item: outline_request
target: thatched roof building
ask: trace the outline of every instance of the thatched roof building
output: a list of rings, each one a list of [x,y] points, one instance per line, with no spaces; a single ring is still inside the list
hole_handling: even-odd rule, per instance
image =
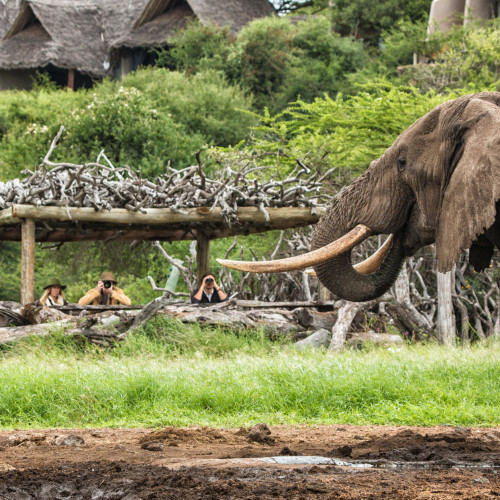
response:
[[[229,25],[233,31],[238,31],[243,26],[255,18],[273,14],[274,10],[268,0],[34,0],[0,0],[0,88],[30,88],[32,75],[39,69],[47,71],[58,83],[78,87],[108,75],[118,77],[146,62],[147,50],[152,47],[164,46],[178,29],[184,27],[189,19],[198,19],[203,23],[215,23],[221,26]]]

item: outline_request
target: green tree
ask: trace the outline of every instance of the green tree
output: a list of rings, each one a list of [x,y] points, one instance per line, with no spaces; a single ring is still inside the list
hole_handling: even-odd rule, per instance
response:
[[[335,0],[331,9],[332,22],[335,30],[344,36],[351,36],[357,39],[361,39],[371,46],[378,46],[383,30],[387,30],[394,26],[399,19],[406,18],[414,22],[427,20],[432,0],[386,0],[382,2],[367,2],[363,0]]]
[[[235,41],[235,37],[229,30],[228,26],[221,28],[216,25],[209,23],[204,25],[198,20],[188,22],[186,28],[179,31],[175,38],[175,42],[168,48],[162,48],[157,50],[158,59],[156,64],[159,66],[186,72],[192,74],[204,69],[209,69],[224,70],[226,65],[231,48]]]
[[[406,78],[415,80],[418,86],[425,90],[431,88],[438,90],[466,88],[471,92],[486,90],[500,90],[500,19],[494,19],[484,26],[470,25],[464,28],[458,27],[441,36],[432,53],[426,52],[433,60],[433,65],[420,65],[407,69]]]
[[[292,49],[295,28],[287,19],[277,18],[265,18],[256,20],[241,30],[228,61],[229,66],[228,71],[232,82],[238,82],[253,93],[258,107],[270,104],[272,105],[274,97],[285,79]]]
[[[284,109],[289,103],[299,99],[308,102],[325,94],[334,95],[340,91],[345,92],[349,86],[349,75],[366,66],[368,62],[368,55],[362,43],[347,37],[342,37],[333,31],[327,18],[322,15],[297,23],[296,27],[297,31],[293,40],[293,46],[284,80],[277,94],[277,101],[278,105],[275,109]]]

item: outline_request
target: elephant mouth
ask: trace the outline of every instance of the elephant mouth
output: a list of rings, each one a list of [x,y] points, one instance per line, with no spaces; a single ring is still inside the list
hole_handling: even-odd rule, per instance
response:
[[[244,272],[267,273],[286,272],[305,269],[320,264],[347,252],[359,244],[373,234],[373,231],[365,225],[360,224],[346,234],[331,243],[327,245],[302,255],[288,258],[269,261],[240,261],[221,259],[217,259],[217,262],[226,267]],[[381,265],[388,253],[392,245],[394,235],[390,235],[381,247],[370,257],[364,261],[353,266],[356,271],[361,274],[370,274],[376,271]]]

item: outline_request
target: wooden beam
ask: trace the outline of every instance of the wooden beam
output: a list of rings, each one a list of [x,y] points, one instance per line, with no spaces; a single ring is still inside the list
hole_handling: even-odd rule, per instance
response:
[[[115,209],[98,211],[89,207],[78,208],[72,207],[37,206],[27,205],[12,205],[11,216],[22,219],[29,218],[41,220],[76,221],[87,221],[104,223],[123,224],[156,225],[191,223],[223,223],[222,208],[216,207],[212,210],[208,207],[186,208],[181,214],[168,208],[146,208],[146,213],[134,212],[124,209]],[[317,207],[315,215],[311,214],[311,208],[303,207],[289,207],[267,208],[270,220],[268,222],[262,212],[256,207],[240,207],[238,211],[238,219],[243,223],[267,224],[271,230],[276,224],[283,228],[291,228],[301,224],[305,225],[317,223],[325,208]]]
[[[12,215],[13,210],[12,207],[10,207],[0,211],[0,226],[3,225],[7,225],[19,223],[21,222],[21,219]]]
[[[51,231],[37,225],[35,237],[37,242],[67,242],[113,240],[128,240],[149,241],[153,240],[170,241],[197,240],[197,229],[177,229],[173,226],[170,230],[168,225],[164,228],[152,227],[148,230],[134,228],[126,229],[116,225],[116,229],[100,229],[94,228],[82,231],[73,228],[55,227]],[[242,226],[224,227],[221,223],[219,228],[214,228],[211,234],[211,240],[215,239],[254,234],[275,230],[285,229],[279,223],[270,228],[264,225],[254,225],[246,224]],[[21,226],[0,226],[0,241],[21,241]],[[300,227],[306,225],[301,223],[293,227]],[[54,222],[50,222],[51,226],[55,226]]]
[[[205,273],[209,271],[210,265],[209,258],[210,260],[210,236],[206,234],[201,231],[199,231],[197,236],[196,255],[197,281],[198,287],[202,286],[201,285],[201,278]]]
[[[22,249],[21,272],[21,304],[23,305],[35,301],[34,290],[34,276],[35,254],[35,223],[33,219],[27,219],[22,222],[22,236],[21,245]]]

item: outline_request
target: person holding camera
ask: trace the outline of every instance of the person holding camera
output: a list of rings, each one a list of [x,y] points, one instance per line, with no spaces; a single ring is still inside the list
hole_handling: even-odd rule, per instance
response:
[[[125,295],[122,289],[118,288],[116,280],[115,280],[112,272],[103,272],[101,275],[96,287],[88,291],[78,302],[79,305],[130,305],[131,301],[129,297]]]
[[[215,280],[214,273],[209,272],[202,275],[202,284],[200,288],[192,294],[191,299],[191,303],[219,303],[228,300],[227,294],[220,289]]]

